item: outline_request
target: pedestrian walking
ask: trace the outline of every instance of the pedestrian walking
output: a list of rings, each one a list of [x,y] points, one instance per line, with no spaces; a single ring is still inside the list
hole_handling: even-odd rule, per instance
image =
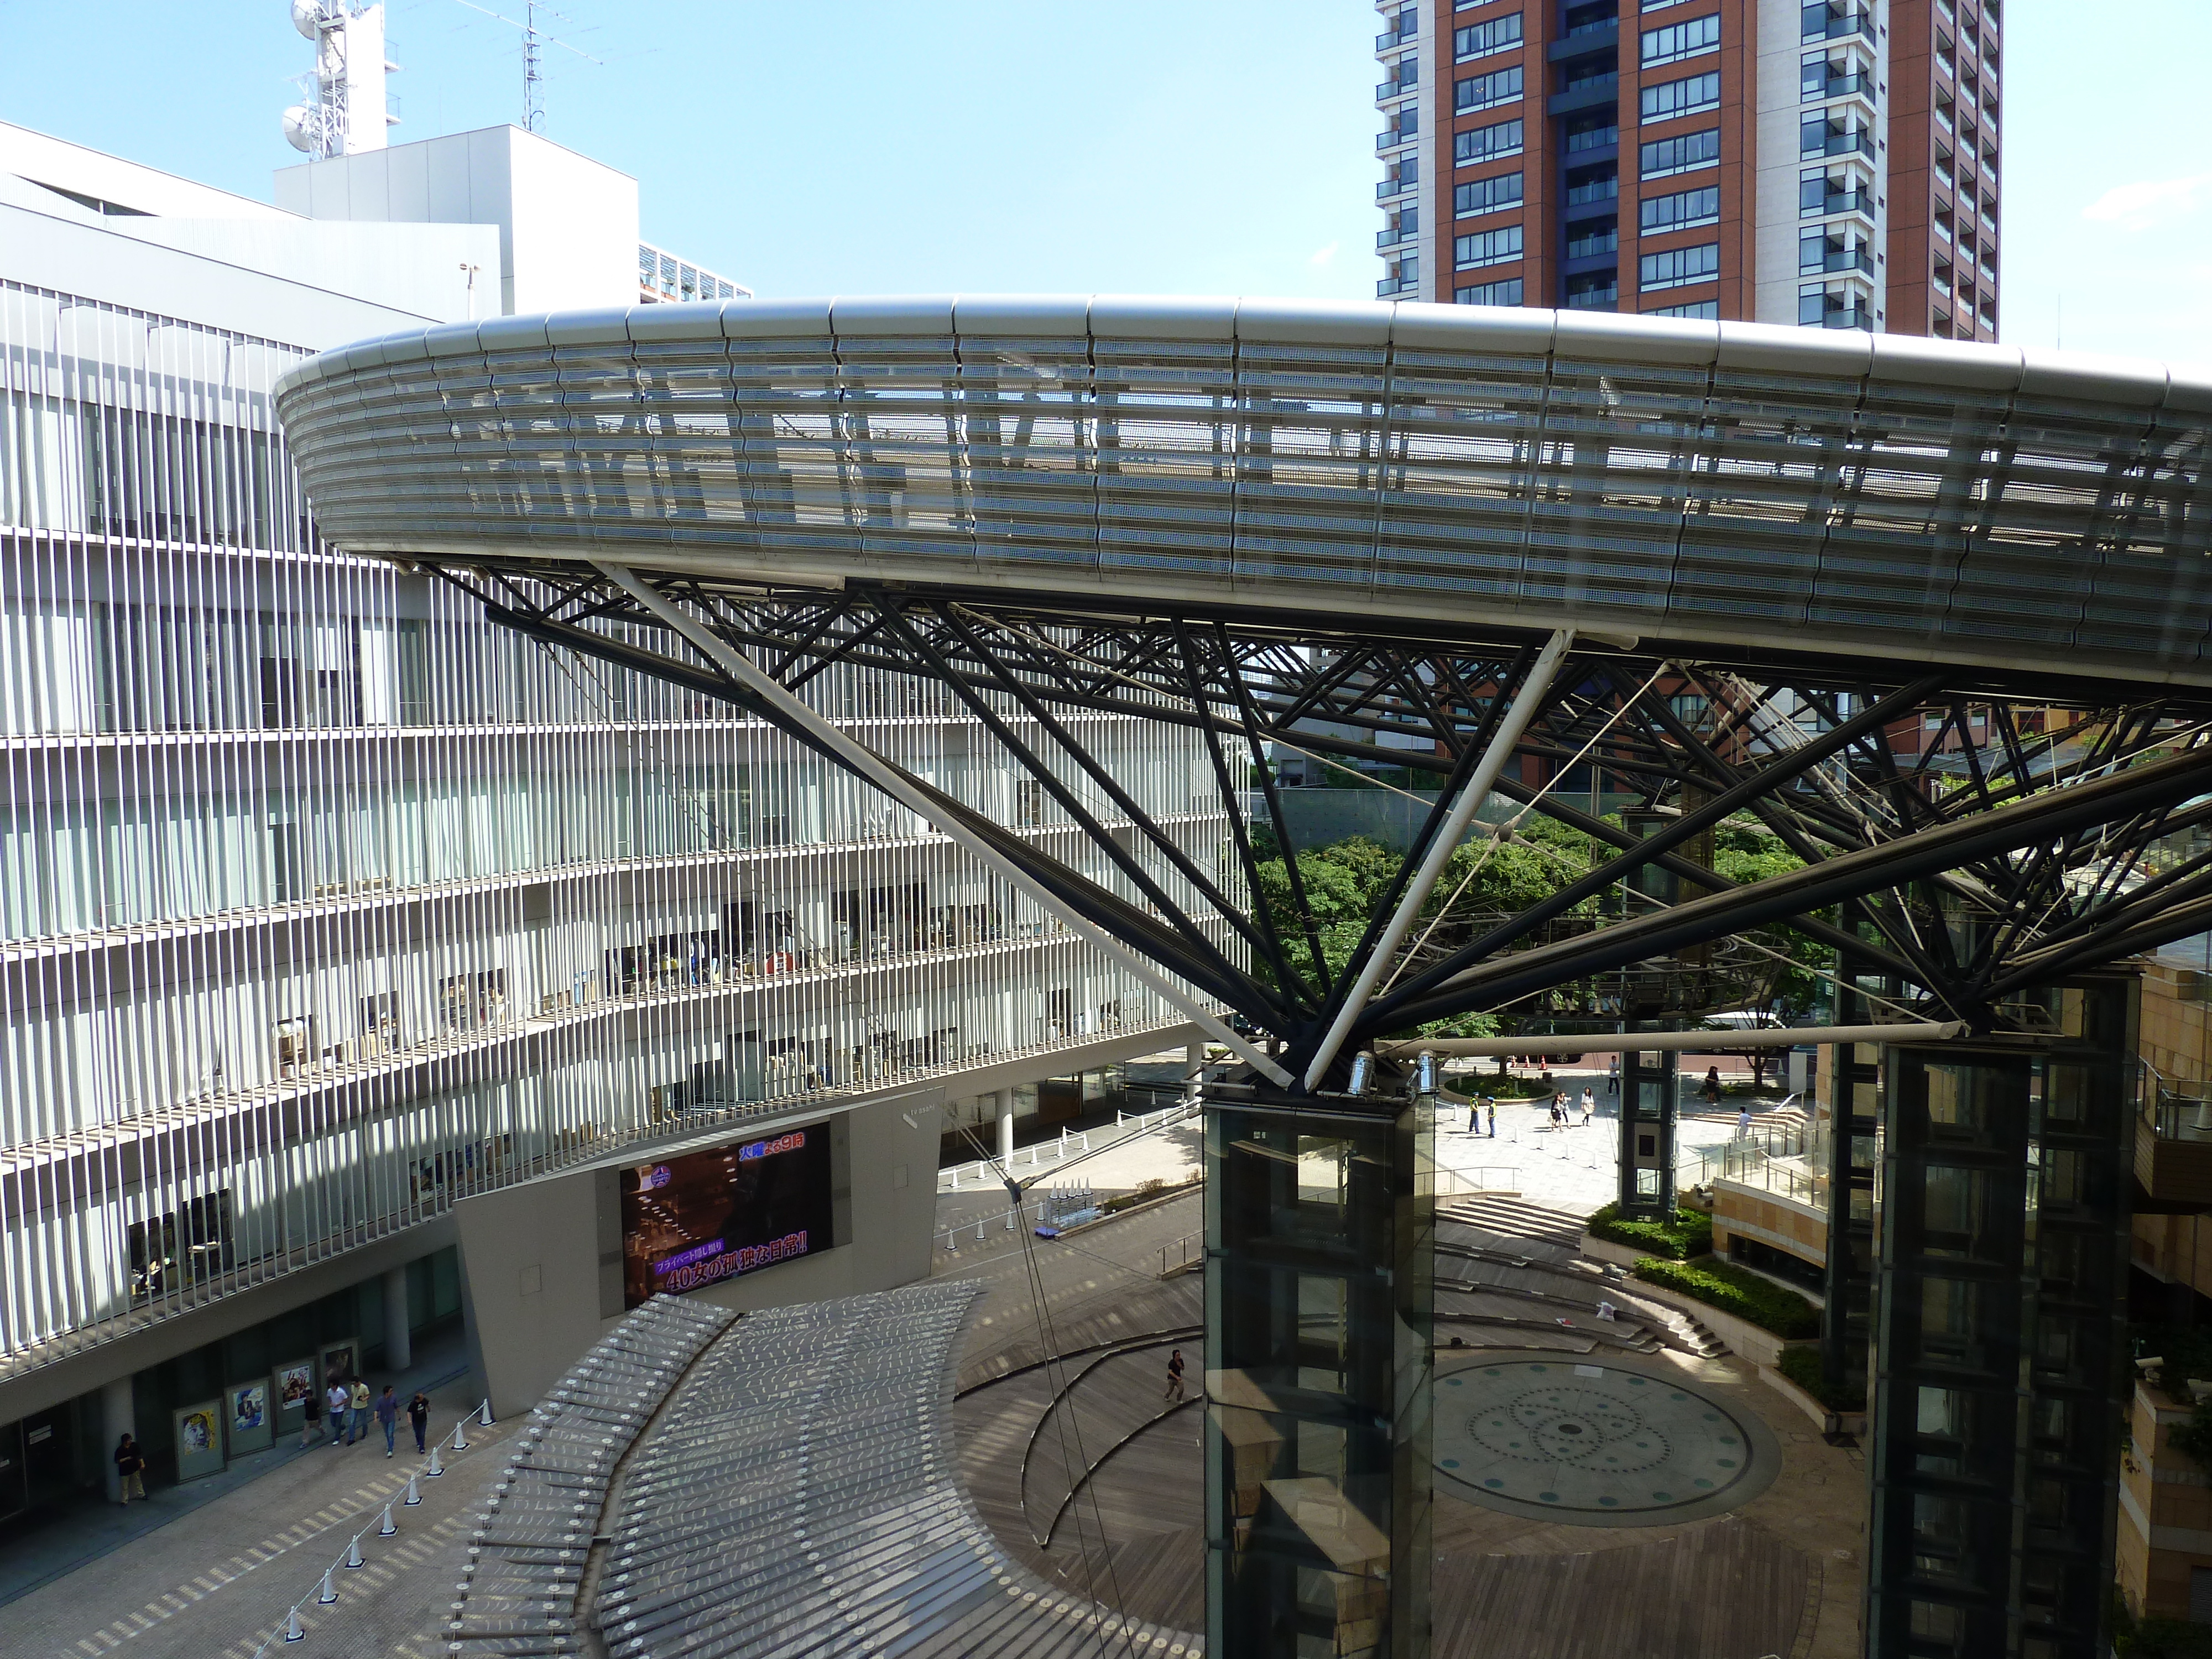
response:
[[[395,1455],[395,1442],[399,1405],[393,1385],[387,1383],[375,1402],[374,1409],[376,1421],[382,1428],[386,1443],[388,1459]]]
[[[344,1436],[349,1413],[350,1392],[343,1382],[333,1380],[325,1392],[325,1399],[329,1418],[330,1443],[334,1448],[347,1443]]]
[[[1752,1123],[1752,1115],[1747,1103],[1740,1109],[1737,1118],[1735,1133],[1739,1139],[1747,1139]]]
[[[1607,1092],[1609,1097],[1617,1097],[1620,1091],[1620,1057],[1617,1054],[1612,1057],[1609,1064]]]
[[[1593,1090],[1586,1085],[1580,1097],[1581,1120],[1582,1127],[1589,1127],[1592,1120],[1595,1105],[1595,1097]]]
[[[132,1435],[127,1432],[122,1434],[112,1456],[118,1475],[119,1503],[125,1505],[135,1497],[144,1502],[146,1496],[143,1484],[143,1474],[146,1463]]]
[[[321,1433],[324,1408],[324,1397],[321,1392],[310,1388],[302,1399],[304,1422],[300,1446],[303,1449],[311,1443],[312,1439]]]
[[[1704,1082],[1702,1091],[1709,1103],[1718,1105],[1723,1093],[1717,1065],[1710,1066]]]
[[[365,1382],[356,1376],[352,1378],[349,1397],[349,1416],[348,1445],[367,1437],[369,1431],[369,1417],[372,1398]]]
[[[426,1394],[417,1390],[412,1396],[407,1407],[418,1455],[425,1453],[427,1449],[426,1435],[430,1410],[430,1405]]]
[[[1172,1351],[1167,1364],[1167,1384],[1163,1398],[1166,1401],[1180,1402],[1183,1400],[1185,1362],[1179,1348]]]

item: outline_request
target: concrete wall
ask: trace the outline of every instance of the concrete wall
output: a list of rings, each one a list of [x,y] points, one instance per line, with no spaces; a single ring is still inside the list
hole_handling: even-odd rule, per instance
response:
[[[836,1206],[841,1242],[831,1248],[692,1293],[716,1305],[746,1310],[836,1297],[908,1284],[928,1275],[934,1214],[941,1085],[902,1089],[832,1113],[815,1109],[720,1127],[708,1134],[464,1200],[456,1207],[468,1340],[480,1387],[501,1416],[532,1406],[622,1315],[617,1170],[642,1156],[660,1163],[692,1151],[817,1123],[843,1127]]]
[[[283,220],[290,216],[282,209],[83,147],[40,132],[0,121],[0,172],[95,198],[144,215],[203,218]]]
[[[489,232],[463,226],[422,227],[415,235],[388,232],[385,246],[368,247],[362,230],[285,219],[219,221],[102,216],[0,171],[0,249],[9,280],[316,349],[426,323],[460,319],[465,301],[457,269],[441,276],[429,263],[490,246]]]
[[[1825,1211],[1738,1182],[1719,1179],[1713,1182],[1714,1253],[1726,1257],[1729,1236],[1741,1234],[1816,1266],[1825,1265],[1828,1222]]]
[[[2190,1617],[2191,1574],[2196,1568],[2212,1568],[2212,1482],[2197,1462],[2168,1444],[2167,1433],[2191,1415],[2188,1404],[2137,1379],[2130,1404],[2130,1429],[2134,1448],[2124,1462],[2119,1486],[2116,1577],[2130,1607],[2137,1614],[2185,1620]],[[2167,1376],[2167,1382],[2178,1389],[2183,1380]]]
[[[629,305],[637,292],[638,195],[635,179],[517,128],[490,128],[282,169],[275,176],[279,206],[317,221],[485,224],[499,230],[498,266],[478,276],[477,316]]]

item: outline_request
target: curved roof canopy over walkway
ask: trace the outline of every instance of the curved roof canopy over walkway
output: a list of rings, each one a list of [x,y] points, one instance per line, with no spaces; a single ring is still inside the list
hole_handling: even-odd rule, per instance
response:
[[[495,319],[363,342],[301,364],[278,384],[280,410],[325,534],[347,549],[408,559],[478,593],[499,621],[738,702],[791,727],[1145,963],[1313,1052],[1570,983],[1775,921],[1839,943],[1832,906],[1850,903],[1871,962],[1946,1016],[1981,1022],[2017,987],[2203,927],[2212,916],[2212,873],[2144,860],[2204,813],[2185,804],[2212,787],[2198,737],[2212,711],[2212,380],[2149,365],[1888,336],[1535,311],[1255,301],[988,296],[731,303]],[[1432,769],[1446,785],[1415,855],[1457,839],[1452,795],[1493,788],[1607,841],[1620,854],[1583,898],[1641,870],[1673,878],[1680,901],[1516,951],[1561,913],[1531,914],[1359,991],[1186,857],[1052,715],[1071,707],[1170,719],[1205,732],[1221,792],[1237,797],[1270,742]],[[837,659],[935,678],[1005,739],[1096,849],[1079,871],[805,715],[793,691]],[[1712,874],[1697,837],[1741,812],[1778,834],[1808,869],[1739,890]],[[1670,817],[1655,835],[1601,821],[1540,782],[1590,760]],[[1354,956],[1391,956],[1397,941],[1376,930]]]
[[[1415,304],[1333,306],[1260,301],[984,297],[657,306],[441,327],[368,341],[309,360],[278,384],[283,414],[325,533],[353,550],[562,559],[611,556],[707,577],[848,578],[1380,619],[1605,630],[1731,653],[1768,648],[2209,684],[2212,381],[2138,363],[1851,331]]]

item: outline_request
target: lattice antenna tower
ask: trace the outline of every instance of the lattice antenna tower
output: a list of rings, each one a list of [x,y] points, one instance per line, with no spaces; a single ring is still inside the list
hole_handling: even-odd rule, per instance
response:
[[[526,0],[523,57],[524,67],[524,129],[533,133],[541,131],[544,121],[541,49],[538,21],[538,0]]]
[[[543,52],[545,46],[558,46],[592,64],[605,66],[604,61],[567,41],[548,34],[539,27],[538,15],[541,11],[568,22],[574,21],[538,0],[526,0],[526,19],[516,21],[469,0],[455,0],[458,3],[520,30],[523,34],[523,129],[534,133],[542,132],[544,118],[543,102]]]

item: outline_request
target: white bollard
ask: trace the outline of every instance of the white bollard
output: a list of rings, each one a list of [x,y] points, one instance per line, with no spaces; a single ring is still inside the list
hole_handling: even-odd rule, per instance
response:
[[[439,1458],[440,1443],[433,1443],[430,1452],[429,1467],[423,1474],[425,1478],[436,1478],[441,1476],[444,1472]]]
[[[304,1639],[305,1632],[301,1624],[297,1605],[289,1609],[283,1639],[287,1643],[295,1643]]]
[[[468,1444],[465,1433],[466,1420],[465,1417],[457,1422],[453,1434],[453,1448],[457,1453],[467,1449]]]
[[[482,1401],[479,1411],[478,1421],[479,1426],[485,1427],[492,1426],[495,1421],[489,1407],[488,1396]]]
[[[336,1603],[337,1598],[334,1585],[332,1570],[326,1567],[318,1602],[323,1605]]]
[[[358,1569],[366,1565],[359,1549],[359,1534],[349,1538],[348,1551],[343,1565],[349,1569]]]
[[[379,1535],[384,1537],[395,1536],[398,1531],[392,1515],[392,1507],[388,1502],[384,1510]]]
[[[417,1474],[411,1471],[409,1475],[407,1495],[404,1500],[404,1505],[418,1505],[422,1501],[419,1492]]]

